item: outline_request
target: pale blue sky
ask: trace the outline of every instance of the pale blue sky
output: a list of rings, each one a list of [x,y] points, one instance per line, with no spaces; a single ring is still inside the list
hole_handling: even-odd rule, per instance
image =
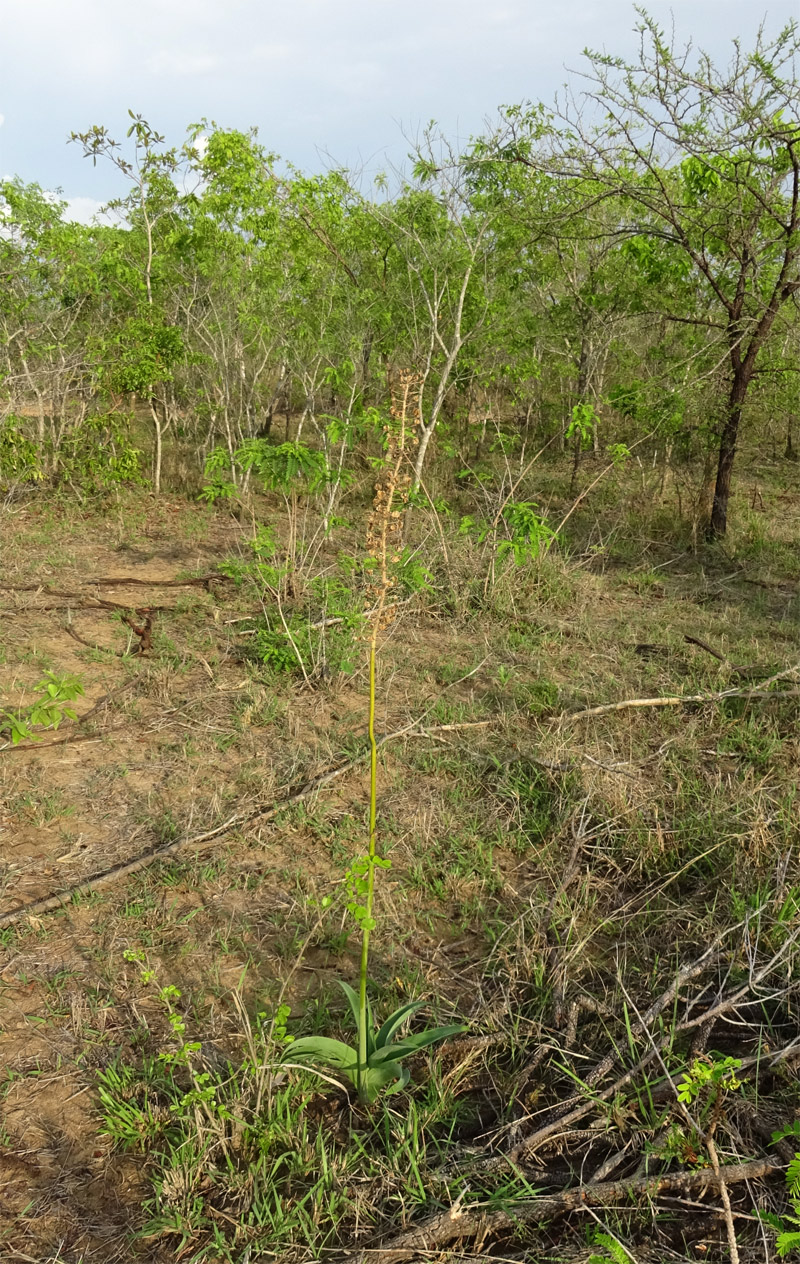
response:
[[[266,146],[307,170],[335,164],[367,164],[371,170],[403,159],[409,145],[402,139],[433,117],[453,136],[474,133],[499,105],[527,99],[550,101],[571,68],[579,68],[585,45],[625,53],[633,50],[636,15],[626,0],[403,0],[99,0],[0,0],[0,176],[16,174],[50,188],[60,186],[83,215],[118,189],[111,168],[92,168],[66,140],[68,133],[103,122],[117,138],[125,135],[128,106],[141,113],[172,141],[182,141],[186,125],[207,115],[226,127],[256,125]],[[762,18],[771,33],[800,14],[800,0],[686,0],[652,1],[648,10],[683,41],[690,39],[724,63],[735,35],[749,45]]]

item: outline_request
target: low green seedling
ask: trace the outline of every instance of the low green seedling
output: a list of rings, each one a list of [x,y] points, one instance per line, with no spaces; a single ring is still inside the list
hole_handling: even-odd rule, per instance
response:
[[[604,1248],[607,1254],[592,1253],[587,1264],[631,1264],[632,1257],[618,1240],[608,1233],[597,1230],[593,1234],[592,1246]]]
[[[759,1216],[761,1221],[777,1231],[776,1248],[777,1254],[782,1258],[800,1250],[800,1152],[796,1152],[793,1160],[787,1165],[786,1176],[787,1191],[793,1214],[781,1216],[768,1212],[760,1211]],[[789,1137],[796,1142],[800,1137],[800,1121],[794,1119],[790,1125],[772,1134],[772,1144]]]
[[[696,1101],[704,1089],[714,1090],[715,1094],[722,1090],[737,1090],[742,1083],[735,1074],[741,1067],[741,1060],[731,1057],[708,1061],[698,1059],[694,1061],[689,1071],[685,1072],[682,1080],[678,1087],[678,1099],[688,1105]]]

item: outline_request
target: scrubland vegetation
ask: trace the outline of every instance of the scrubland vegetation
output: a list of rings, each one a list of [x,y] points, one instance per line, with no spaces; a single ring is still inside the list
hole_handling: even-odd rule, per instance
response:
[[[272,156],[257,137],[201,122],[175,147],[137,115],[119,145],[101,125],[72,138],[94,161],[115,163],[125,189],[106,224],[67,223],[58,200],[16,180],[0,183],[0,832],[1,1259],[12,1261],[500,1261],[767,1261],[800,1249],[799,830],[800,580],[800,139],[796,28],[721,67],[672,50],[646,17],[636,64],[593,55],[565,108],[506,107],[495,126],[458,150],[431,128],[401,174],[366,188],[346,170],[308,177]]]

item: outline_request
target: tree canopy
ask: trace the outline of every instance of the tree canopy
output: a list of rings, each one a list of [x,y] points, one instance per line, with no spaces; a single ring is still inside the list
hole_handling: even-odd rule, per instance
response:
[[[787,456],[794,457],[800,269],[800,135],[796,24],[747,51],[734,41],[732,61],[722,69],[692,48],[674,48],[654,19],[640,10],[638,57],[630,61],[588,50],[584,70],[554,109],[525,103],[505,108],[485,134],[456,149],[432,126],[403,173],[366,191],[344,170],[311,176],[284,165],[250,133],[199,121],[174,145],[133,112],[125,142],[118,143],[102,124],[72,138],[94,162],[113,162],[126,186],[104,223],[86,227],[64,220],[65,204],[18,179],[0,183],[0,401],[4,452],[26,451],[40,475],[58,478],[105,435],[105,454],[160,489],[166,455],[178,451],[198,467],[219,444],[228,451],[234,483],[243,477],[234,454],[249,439],[273,436],[276,416],[286,416],[284,437],[307,435],[346,464],[369,411],[386,400],[388,374],[406,368],[419,376],[420,435],[414,476],[419,487],[432,460],[439,469],[479,465],[489,429],[519,443],[537,439],[573,448],[575,483],[585,460],[639,442],[704,470],[709,487],[708,531],[725,534],[737,446],[766,423],[781,426]]]

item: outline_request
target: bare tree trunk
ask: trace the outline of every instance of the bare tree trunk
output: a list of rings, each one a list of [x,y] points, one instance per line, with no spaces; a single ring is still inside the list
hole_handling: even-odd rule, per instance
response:
[[[580,429],[576,427],[574,437],[574,442],[573,461],[570,482],[570,495],[574,494],[578,479],[582,455],[582,435]]]
[[[725,420],[720,438],[718,465],[712,510],[707,535],[712,539],[722,538],[726,533],[728,506],[731,487],[731,481],[740,421],[750,379],[750,375],[744,369],[734,372]]]
[[[582,334],[578,368],[577,391],[578,404],[582,404],[588,391],[589,379],[589,359],[591,347],[585,330]],[[583,436],[580,427],[576,426],[574,440],[575,440],[570,487],[570,494],[574,493],[578,478],[582,457]],[[595,436],[596,428],[593,422],[593,439]]]
[[[413,485],[415,491],[420,487],[427,448],[432,437],[435,426],[435,422],[430,424],[427,428],[421,428],[419,438],[419,443],[414,468],[414,474]]]
[[[308,401],[306,400],[298,425],[294,441],[299,442],[301,437],[305,421],[308,416],[312,416],[313,421],[313,413]]]
[[[238,482],[235,455],[236,446],[234,442],[231,430],[227,406],[223,403],[223,414],[226,436],[226,441],[229,455],[231,472],[231,480],[235,488],[238,486]]]
[[[663,496],[669,467],[671,462],[672,442],[668,441],[665,446],[661,475],[659,490],[659,496]]]
[[[152,397],[149,403],[154,426],[155,436],[155,443],[153,473],[153,488],[156,495],[160,494],[163,448],[163,429],[156,402]]]
[[[255,438],[268,439],[271,434],[275,408],[274,402],[271,402],[267,409],[263,422],[259,428],[255,431]]]

